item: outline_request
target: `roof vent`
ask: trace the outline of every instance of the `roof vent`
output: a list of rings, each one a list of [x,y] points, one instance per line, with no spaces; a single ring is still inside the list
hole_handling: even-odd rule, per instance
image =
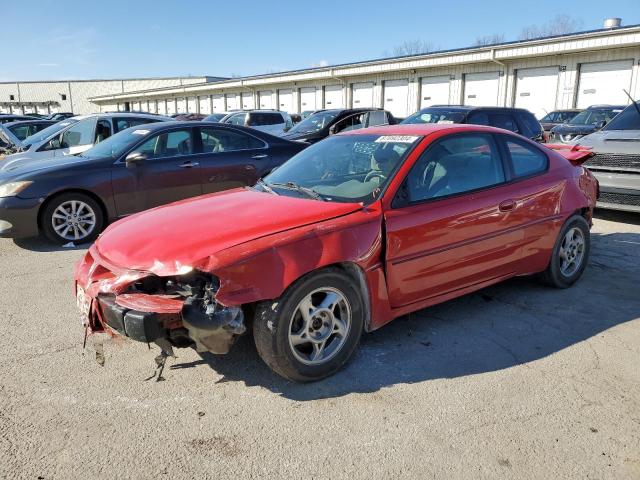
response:
[[[604,28],[607,29],[619,28],[621,25],[622,19],[620,18],[615,17],[613,18],[609,18],[605,19],[604,24]]]

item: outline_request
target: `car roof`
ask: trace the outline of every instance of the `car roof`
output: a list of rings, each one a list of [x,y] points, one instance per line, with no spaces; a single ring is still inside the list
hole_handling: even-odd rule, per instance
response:
[[[470,124],[398,124],[396,125],[388,125],[371,127],[363,129],[353,130],[338,134],[341,135],[365,135],[369,134],[380,135],[417,135],[424,136],[435,132],[444,131],[475,131],[501,133],[508,131],[494,127]]]
[[[39,119],[33,118],[35,119],[24,120],[20,120],[12,122],[9,122],[4,125],[7,127],[12,126],[27,125],[39,123],[48,123],[52,125],[58,122],[56,122],[56,121],[43,119]]]
[[[602,104],[604,105],[593,105],[588,107],[587,110],[606,109],[625,109],[626,107],[627,106],[617,105],[608,105]]]
[[[427,109],[438,108],[445,108],[449,110],[465,112],[483,110],[511,111],[517,111],[528,112],[528,110],[522,108],[514,107],[490,106],[479,106],[457,105],[431,105],[433,106],[423,108],[420,111]]]

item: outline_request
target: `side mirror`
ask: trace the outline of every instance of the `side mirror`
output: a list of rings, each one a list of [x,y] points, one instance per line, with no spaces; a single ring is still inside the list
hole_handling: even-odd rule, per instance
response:
[[[607,122],[603,120],[604,121],[597,122],[595,125],[596,128],[598,129],[602,129],[607,123]]]
[[[129,154],[128,154],[125,159],[125,163],[127,167],[133,167],[143,162],[147,159],[147,157],[144,153],[138,152],[133,152]]]

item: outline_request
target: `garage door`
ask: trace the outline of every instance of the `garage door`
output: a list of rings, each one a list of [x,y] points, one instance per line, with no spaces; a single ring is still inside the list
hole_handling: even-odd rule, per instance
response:
[[[226,110],[228,111],[235,110],[239,109],[238,99],[236,94],[227,94],[226,97]]]
[[[325,108],[344,108],[343,89],[344,88],[340,85],[325,86]]]
[[[211,113],[211,104],[210,97],[208,96],[201,96],[198,101],[199,105],[199,113],[207,115]]]
[[[156,101],[154,100],[149,100],[148,103],[148,111],[151,113],[155,113],[157,112],[157,108]]]
[[[177,113],[186,113],[187,111],[186,98],[182,97],[178,98],[177,97],[176,103]]]
[[[371,82],[364,83],[354,83],[352,86],[352,100],[353,108],[368,108],[373,107],[373,88],[374,84]]]
[[[629,102],[624,90],[629,91],[631,83],[631,75],[633,62],[629,60],[617,61],[582,64],[580,68],[579,88],[577,98],[577,108],[585,108],[597,104],[621,104],[625,105]]]
[[[313,87],[300,88],[300,108],[302,112],[307,111],[311,111],[316,110],[316,89],[317,88]]]
[[[197,113],[197,98],[195,97],[188,97],[187,102],[187,109],[188,113]]]
[[[260,91],[259,94],[259,108],[264,109],[272,109],[273,107],[273,93],[270,89],[266,91]]]
[[[169,99],[165,102],[167,103],[166,107],[167,112],[165,113],[170,116],[176,114],[176,103],[175,99]]]
[[[558,86],[558,66],[551,67],[524,69],[517,70],[516,77],[515,107],[522,108],[529,110],[539,119],[545,116],[549,112],[555,109]]]
[[[408,80],[393,80],[384,82],[384,96],[383,94],[384,102],[383,101],[384,109],[390,111],[395,117],[402,118],[406,117],[408,114]]]
[[[251,92],[243,92],[241,96],[242,100],[242,109],[253,109],[255,108],[254,104],[254,100],[253,93]]]
[[[421,78],[421,91],[420,108],[424,108],[433,105],[445,105],[450,103],[450,76],[435,76],[435,77]]]
[[[278,110],[291,113],[295,112],[293,105],[293,93],[291,89],[283,89],[278,91]]]
[[[31,106],[25,106],[24,109],[24,114],[26,115],[30,114],[35,113],[35,107]]]
[[[40,114],[41,115],[45,115],[49,113],[48,108],[47,106],[37,106],[36,109],[36,113]],[[4,113],[6,112],[2,112],[1,109],[4,108],[0,106],[0,113]],[[112,110],[112,108],[111,108],[108,110]]]
[[[495,72],[487,72],[481,73],[465,74],[463,105],[475,106],[498,106],[499,72]]]
[[[166,115],[166,101],[164,100],[158,100],[157,104],[158,106],[157,112],[161,115]]]
[[[212,95],[212,110],[214,113],[223,112],[225,111],[225,107],[224,96],[220,94],[216,95]]]

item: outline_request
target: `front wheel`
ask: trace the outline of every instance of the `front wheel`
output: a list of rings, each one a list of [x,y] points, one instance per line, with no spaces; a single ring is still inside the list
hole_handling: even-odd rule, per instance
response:
[[[254,339],[259,355],[276,373],[290,380],[302,382],[315,381],[337,372],[352,356],[359,342],[364,322],[364,305],[359,291],[355,286],[355,282],[338,269],[328,269],[305,276],[291,287],[287,291],[279,300],[259,303],[256,313],[254,324]]]
[[[576,215],[567,220],[559,234],[554,247],[549,265],[543,274],[543,278],[546,283],[557,288],[567,288],[574,284],[582,275],[587,265],[590,249],[590,235],[589,226],[586,220],[582,216]]]
[[[43,231],[49,240],[61,244],[70,242],[79,243],[91,242],[96,239],[104,226],[104,216],[100,207],[93,198],[81,193],[70,192],[55,197],[48,202],[43,211],[41,221]]]

